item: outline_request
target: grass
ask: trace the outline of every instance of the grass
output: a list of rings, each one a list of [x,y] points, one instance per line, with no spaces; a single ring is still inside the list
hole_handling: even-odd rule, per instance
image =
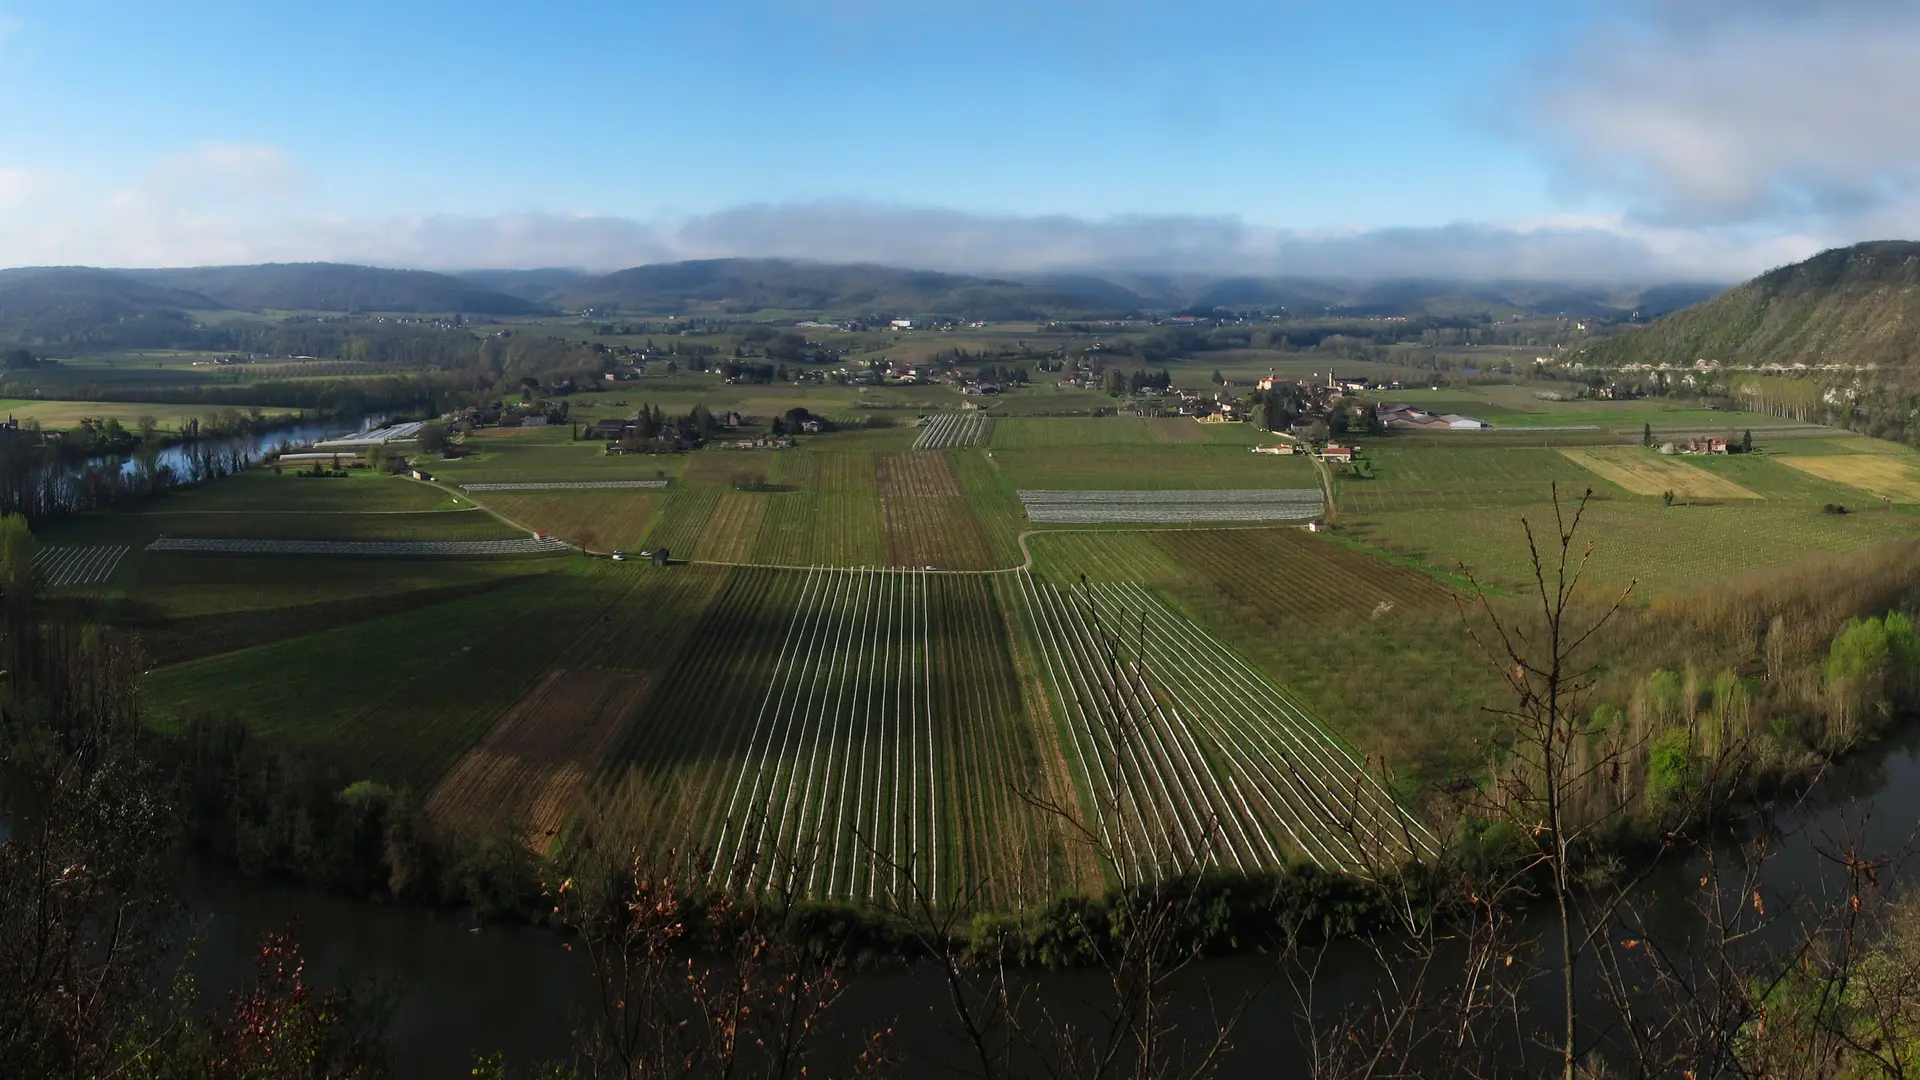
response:
[[[483,540],[516,538],[524,534],[481,510],[444,511],[306,512],[297,510],[227,511],[180,510],[172,500],[160,500],[132,510],[96,512],[46,528],[42,538],[51,543],[121,543],[140,549],[161,536],[219,538],[357,540]],[[305,483],[336,483],[314,479]]]
[[[1611,431],[1636,434],[1649,425],[1659,433],[1703,433],[1750,429],[1757,432],[1806,426],[1801,422],[1761,413],[1696,408],[1683,401],[1660,399],[1552,401],[1538,397],[1538,393],[1567,393],[1568,385],[1515,383],[1478,386],[1467,389],[1430,389],[1424,387],[1370,392],[1364,396],[1370,404],[1409,405],[1433,411],[1458,413],[1489,421],[1498,429],[1513,427],[1591,426]]]
[[[1596,475],[1552,449],[1478,446],[1462,447],[1415,447],[1402,443],[1376,441],[1365,445],[1363,455],[1373,473],[1373,479],[1360,479],[1349,471],[1339,475],[1336,500],[1344,512],[1371,513],[1432,508],[1475,507],[1501,507],[1538,500],[1555,482],[1576,492],[1596,483]]]
[[[488,506],[517,521],[597,551],[633,547],[643,537],[662,499],[660,492],[649,490],[614,490],[610,491],[490,492],[481,494]]]
[[[751,561],[755,544],[766,513],[768,497],[762,493],[728,491],[720,493],[703,532],[694,548],[700,558],[721,562],[744,563]]]
[[[756,715],[852,717],[844,700],[874,686],[856,670],[902,659],[878,646],[907,624],[898,611],[860,599],[825,604],[805,571],[706,566],[653,567],[578,559],[471,561],[144,557],[136,549],[113,587],[90,599],[106,619],[141,634],[159,665],[144,689],[151,716],[164,727],[199,709],[239,709],[266,734],[327,748],[359,773],[426,791],[476,747],[512,757],[510,709],[545,717],[574,698],[528,698],[538,686],[608,686],[637,695],[630,717],[594,711],[591,737],[615,740],[603,760],[568,762],[595,774],[588,794],[640,843],[711,843],[726,822],[716,797],[741,776]],[[1875,508],[1842,516],[1819,511],[1906,476],[1917,459],[1859,438],[1795,438],[1791,454],[1769,440],[1758,454],[1677,461],[1628,446],[1561,449],[1398,438],[1361,439],[1372,477],[1339,476],[1340,530],[1331,538],[1280,528],[1048,529],[1030,537],[1037,578],[1064,586],[1137,584],[1223,642],[1354,746],[1397,769],[1404,790],[1476,771],[1496,680],[1462,634],[1445,571],[1465,562],[1495,589],[1518,590],[1528,578],[1521,515],[1544,524],[1548,486],[1603,489],[1589,510],[1593,585],[1657,596],[1825,552],[1854,553],[1920,534],[1920,516]],[[1037,388],[995,402],[994,447],[906,453],[910,428],[805,438],[795,450],[610,457],[554,428],[476,435],[470,457],[433,466],[451,481],[672,478],[666,491],[481,493],[487,505],[564,536],[590,528],[603,546],[670,546],[675,559],[802,566],[1004,568],[1021,563],[1019,489],[1178,489],[1318,486],[1310,461],[1248,454],[1249,428],[1187,421],[1023,416],[1063,397]],[[1010,902],[1101,882],[1099,869],[1078,863],[1013,791],[1035,779],[1066,799],[1078,788],[1060,710],[1019,607],[1019,575],[910,575],[917,607],[919,720],[933,735],[936,802],[913,819],[942,831],[942,874],[1000,874],[996,895]],[[425,539],[514,534],[464,499],[422,484],[364,474],[325,482],[257,473],[44,529],[50,543],[142,543],[155,534]],[[819,621],[808,655],[840,662],[803,685],[813,712],[768,697],[797,615]],[[902,409],[919,394],[741,388],[726,393],[757,408],[802,399],[817,413],[876,399]],[[1740,490],[1756,497],[1663,508],[1654,493]],[[1537,417],[1580,413],[1493,395],[1486,403]],[[593,405],[612,414],[667,397],[632,391]],[[841,573],[838,587],[869,589],[888,575]],[[689,403],[713,392],[711,379],[674,385]],[[514,788],[512,811],[557,820]],[[1648,495],[1616,494],[1607,476],[1624,475]],[[1673,419],[1675,413],[1637,407],[1610,415]],[[448,789],[462,816],[487,809]]]
[[[913,856],[925,884],[941,874],[993,875],[1002,902],[1037,899],[1063,888],[1057,829],[1016,795],[1052,770],[1023,701],[995,591],[986,579],[902,574],[821,574],[743,569],[730,572],[659,682],[647,696],[602,790],[635,845],[716,849],[733,873],[759,878],[785,864],[770,858],[817,831],[823,838],[819,866],[804,868],[809,893],[866,898],[886,874],[860,855],[862,835],[904,862]]]
[[[1613,448],[1567,449],[1560,451],[1568,458],[1633,494],[1658,496],[1668,492],[1681,499],[1757,499],[1762,497],[1725,476],[1697,468],[1690,464],[1642,447],[1617,447]]]
[[[644,547],[655,549],[665,547],[676,559],[707,558],[703,541],[708,521],[713,515],[723,489],[711,484],[681,484],[668,490],[651,525],[643,538]]]
[[[1206,443],[1249,446],[1263,433],[1248,424],[1202,424],[1187,418],[1102,417],[1096,418],[1008,418],[994,424],[990,444],[995,450],[1035,449],[1056,447],[1178,445]]]
[[[983,531],[997,566],[1018,566],[1022,560],[1017,537],[1026,527],[1025,513],[1014,489],[986,452],[976,449],[951,452],[955,474],[973,514]]]
[[[1753,570],[1781,565],[1816,553],[1860,550],[1920,533],[1920,518],[1900,512],[1878,511],[1836,516],[1823,513],[1817,505],[1744,500],[1708,505],[1663,506],[1653,500],[1597,499],[1588,507],[1591,535],[1613,540],[1596,548],[1588,579],[1617,587],[1636,577],[1643,596]],[[1540,528],[1551,528],[1551,508],[1542,501],[1503,507],[1496,512],[1469,507],[1358,514],[1344,519],[1350,536],[1447,571],[1463,564],[1496,588],[1518,589],[1528,581],[1525,541],[1518,524],[1523,516]]]
[[[153,505],[176,511],[225,512],[295,511],[302,512],[411,512],[463,509],[472,505],[467,500],[410,479],[362,469],[349,470],[346,478],[313,479],[256,468],[222,480],[173,493]]]
[[[1032,538],[1037,576],[1070,586],[1084,573],[1091,583],[1140,581],[1218,637],[1269,679],[1290,691],[1345,741],[1398,776],[1401,793],[1417,798],[1427,782],[1459,774],[1477,765],[1475,743],[1488,729],[1483,707],[1496,699],[1498,684],[1464,636],[1448,590],[1429,576],[1296,529],[1170,530],[1151,534],[1045,532]]]
[[[143,689],[151,720],[163,728],[199,710],[238,712],[263,734],[323,745],[369,777],[426,791],[459,755],[472,746],[509,704],[520,698],[562,649],[574,643],[624,591],[583,575],[562,575],[519,582],[485,593],[375,620],[162,668],[150,675]],[[352,672],[351,683],[342,683],[342,672]]]
[[[1196,489],[1317,487],[1319,481],[1310,461],[1298,456],[1253,455],[1244,445],[1203,445],[1101,446],[995,451],[992,459],[1014,489]]]
[[[1783,465],[1882,498],[1901,503],[1920,503],[1920,469],[1911,461],[1885,454],[1862,454],[1815,456],[1785,456],[1774,459]]]
[[[766,505],[754,549],[754,561],[766,564],[792,566],[884,566],[884,528],[878,496],[872,492],[787,491],[764,494]]]
[[[177,618],[268,610],[324,601],[361,600],[386,595],[554,572],[560,563],[546,560],[383,560],[228,556],[219,558],[159,557],[142,560],[127,590],[126,607],[144,619]]]
[[[1843,503],[1858,496],[1857,490],[1821,478],[1812,471],[1804,471],[1787,464],[1782,458],[1766,452],[1725,455],[1711,455],[1690,459],[1689,463],[1696,468],[1724,477],[1764,498],[1772,500],[1791,500],[1815,503]],[[1793,446],[1793,454],[1799,457],[1805,444]]]
[[[210,405],[187,405],[156,403],[14,399],[0,399],[0,411],[22,422],[36,421],[45,429],[65,429],[75,427],[84,419],[117,418],[128,430],[137,430],[139,418],[150,415],[161,430],[177,433],[184,430],[191,421],[197,419],[206,424],[222,413],[245,415],[250,411]],[[291,417],[299,412],[292,408],[270,407],[261,410],[261,415],[268,418]]]
[[[885,524],[887,565],[909,567],[933,565],[943,569],[990,569],[996,564],[983,529],[974,517],[947,454],[908,452],[885,456],[880,460],[879,491]]]
[[[996,450],[1027,449],[1076,446],[1143,445],[1154,441],[1148,420],[1132,417],[1075,418],[1024,418],[1010,417],[994,423],[989,444]]]
[[[566,428],[538,428],[534,429],[486,429],[468,436],[465,445],[473,451],[467,457],[435,463],[432,469],[441,479],[456,484],[476,482],[597,480],[670,478],[680,475],[690,455],[606,455],[601,441],[572,442]]]

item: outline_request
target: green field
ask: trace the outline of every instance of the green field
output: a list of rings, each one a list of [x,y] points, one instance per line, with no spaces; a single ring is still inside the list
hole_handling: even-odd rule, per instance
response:
[[[1320,488],[1321,470],[1307,457],[1250,454],[1262,431],[1181,419],[1041,414],[1111,406],[1111,397],[1038,384],[992,398],[990,446],[912,451],[918,413],[959,405],[951,387],[734,386],[684,373],[573,400],[569,419],[624,415],[643,401],[679,413],[699,402],[765,419],[797,404],[848,423],[877,415],[901,424],[802,437],[793,449],[613,455],[563,426],[483,430],[461,439],[466,456],[429,463],[438,484],[358,472],[342,481],[257,472],[43,528],[46,544],[130,545],[124,566],[85,598],[139,641],[153,668],[142,692],[156,726],[215,710],[337,759],[347,772],[411,788],[427,815],[451,830],[508,820],[538,847],[588,805],[636,848],[711,852],[714,883],[749,889],[792,883],[809,896],[864,902],[911,877],[928,888],[984,880],[993,903],[1014,906],[1140,880],[1202,856],[1221,868],[1352,867],[1349,813],[1382,817],[1481,767],[1499,680],[1461,631],[1466,569],[1503,599],[1529,580],[1523,519],[1544,525],[1551,493],[1592,491],[1590,584],[1614,590],[1637,578],[1636,611],[1663,595],[1836,553],[1864,553],[1920,536],[1920,517],[1855,485],[1900,484],[1913,457],[1867,440],[1749,416],[1636,402],[1544,402],[1520,384],[1381,396],[1493,420],[1496,434],[1358,438],[1364,467],[1335,471],[1331,536],[1266,525],[1034,526],[1017,492]],[[154,536],[451,540],[517,537],[540,529],[596,550],[668,548],[673,566],[585,558],[318,558],[144,554]],[[1640,425],[1673,430],[1753,428],[1756,454],[1665,458],[1638,446]],[[1697,469],[1755,497],[1664,501],[1648,482]],[[1114,854],[1102,863],[1033,801],[1056,799],[1108,831]],[[666,480],[661,489],[464,491],[468,483]],[[1203,856],[1181,837],[1218,820],[1221,846]],[[1601,436],[1538,431],[1586,424]]]
[[[180,432],[195,418],[205,424],[224,414],[239,416],[248,414],[250,410],[203,405],[186,405],[142,402],[39,400],[15,398],[0,398],[0,412],[23,423],[32,421],[48,429],[65,429],[75,427],[84,419],[104,420],[115,417],[127,429],[136,431],[141,417],[151,417],[160,431]],[[268,407],[258,410],[263,418],[287,417],[297,413],[296,408]]]
[[[1245,445],[1199,444],[1152,446],[1082,446],[1057,449],[993,450],[992,463],[1014,489],[1219,489],[1312,487],[1320,483],[1311,461],[1301,456],[1253,455]]]
[[[1620,586],[1635,578],[1643,596],[1819,555],[1861,550],[1920,535],[1920,518],[1903,512],[1874,510],[1833,517],[1811,503],[1738,502],[1664,507],[1656,500],[1608,498],[1591,503],[1587,521],[1596,545],[1590,580]],[[1489,584],[1504,589],[1520,589],[1530,580],[1524,536],[1518,526],[1523,518],[1551,530],[1551,506],[1537,501],[1491,510],[1474,507],[1362,513],[1346,518],[1348,532],[1358,539],[1445,570],[1463,566]]]

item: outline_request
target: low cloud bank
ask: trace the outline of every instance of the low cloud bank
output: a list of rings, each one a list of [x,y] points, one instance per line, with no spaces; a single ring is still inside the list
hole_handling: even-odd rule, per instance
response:
[[[981,215],[956,210],[843,202],[746,206],[674,220],[644,221],[616,217],[536,214],[271,221],[228,219],[202,208],[186,210],[139,199],[73,218],[0,217],[0,248],[13,264],[78,263],[127,266],[166,266],[275,261],[346,261],[443,270],[559,266],[604,270],[683,259],[777,257],[999,274],[1093,271],[1372,278],[1417,277],[1610,281],[1733,280],[1810,254],[1829,242],[1820,238],[1653,226],[1615,217],[1564,217],[1516,223],[1312,232],[1277,229],[1225,217],[1147,215],[1091,220],[1062,215]]]

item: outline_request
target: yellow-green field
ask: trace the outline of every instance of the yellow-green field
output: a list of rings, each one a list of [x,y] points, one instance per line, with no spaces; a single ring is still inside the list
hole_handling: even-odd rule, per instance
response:
[[[1920,503],[1920,469],[1912,461],[1890,454],[1853,454],[1808,456],[1787,456],[1774,459],[1783,464],[1821,478],[1900,503]]]
[[[212,406],[132,402],[62,401],[21,399],[0,399],[0,412],[22,422],[35,421],[44,429],[64,429],[78,426],[83,419],[117,418],[124,427],[136,431],[141,417],[152,417],[160,430],[180,432],[191,420],[198,419],[204,426],[222,415],[251,415],[251,410]],[[263,418],[290,417],[299,411],[291,408],[270,407],[259,410]]]
[[[1669,491],[1682,499],[1756,499],[1762,497],[1731,480],[1645,448],[1631,447],[1607,447],[1603,448],[1562,449],[1562,453],[1571,460],[1634,494],[1657,496]]]

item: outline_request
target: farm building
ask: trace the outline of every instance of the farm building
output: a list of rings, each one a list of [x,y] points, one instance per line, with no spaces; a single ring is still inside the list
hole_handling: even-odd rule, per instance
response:
[[[534,427],[545,426],[549,423],[547,417],[543,416],[527,416],[520,419],[519,426],[524,427]]]
[[[631,421],[614,418],[595,420],[586,427],[587,438],[608,439],[617,439],[622,437],[631,425]]]
[[[1321,460],[1336,463],[1351,463],[1354,456],[1354,448],[1332,445],[1328,445],[1320,454]]]
[[[1296,453],[1296,447],[1291,442],[1273,445],[1257,445],[1252,448],[1252,452],[1257,454],[1280,455],[1292,455]]]
[[[1479,419],[1453,413],[1436,415],[1415,407],[1404,405],[1376,406],[1375,414],[1382,426],[1390,429],[1413,430],[1477,430],[1489,428],[1491,425]]]
[[[407,422],[314,443],[311,450],[321,452],[351,451],[358,452],[370,446],[405,443],[416,440],[424,422]]]

